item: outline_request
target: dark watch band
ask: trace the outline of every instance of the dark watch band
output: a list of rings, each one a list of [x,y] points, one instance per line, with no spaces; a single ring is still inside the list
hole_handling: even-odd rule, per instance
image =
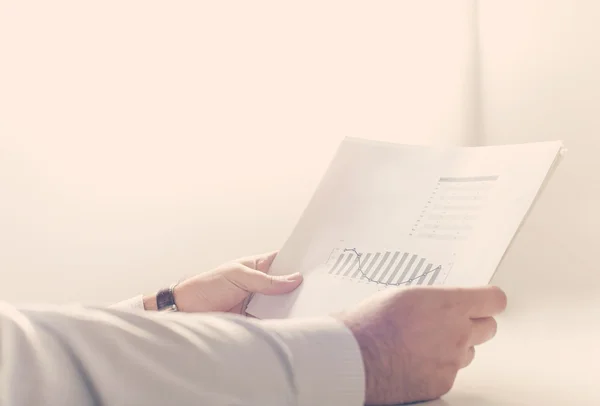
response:
[[[156,300],[157,302],[157,311],[178,311],[173,292],[175,287],[178,284],[173,284],[167,289],[163,289],[158,292]]]

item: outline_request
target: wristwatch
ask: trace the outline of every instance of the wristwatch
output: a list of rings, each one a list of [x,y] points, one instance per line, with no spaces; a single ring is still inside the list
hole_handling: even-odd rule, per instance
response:
[[[175,283],[168,288],[159,290],[156,297],[157,305],[157,310],[160,311],[171,312],[175,312],[179,310],[175,302],[174,293],[174,289],[178,283]]]

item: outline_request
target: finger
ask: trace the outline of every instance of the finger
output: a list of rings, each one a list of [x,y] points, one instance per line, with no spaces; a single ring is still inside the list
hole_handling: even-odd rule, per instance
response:
[[[495,286],[483,286],[485,287],[463,288],[456,290],[461,296],[460,301],[466,305],[468,317],[475,318],[491,317],[503,312],[507,305],[507,296],[501,289]]]
[[[246,315],[247,316],[246,310],[249,302],[253,295],[251,293],[246,296],[246,298],[236,305],[229,310],[228,312],[237,314]]]
[[[484,343],[492,339],[496,335],[497,329],[497,324],[496,320],[492,317],[485,318],[481,318],[472,320],[472,325],[470,345],[479,345]]]
[[[246,267],[231,275],[229,277],[232,282],[243,289],[251,293],[258,293],[270,295],[275,295],[288,293],[294,290],[301,284],[303,279],[301,274],[297,273],[288,275],[269,275],[259,271]]]
[[[235,261],[249,268],[263,272],[267,274],[274,260],[278,253],[278,251],[273,251],[265,253],[241,258]]]
[[[475,355],[475,348],[472,346],[468,348],[466,353],[463,358],[460,365],[460,368],[465,368],[471,364],[474,359]]]

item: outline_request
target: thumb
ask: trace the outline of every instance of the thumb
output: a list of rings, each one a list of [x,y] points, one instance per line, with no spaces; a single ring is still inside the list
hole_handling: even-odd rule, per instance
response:
[[[301,274],[297,273],[285,275],[271,275],[249,268],[245,267],[243,272],[241,272],[233,278],[238,285],[244,288],[251,293],[257,293],[269,295],[276,295],[288,293],[296,289],[302,282],[303,278]]]

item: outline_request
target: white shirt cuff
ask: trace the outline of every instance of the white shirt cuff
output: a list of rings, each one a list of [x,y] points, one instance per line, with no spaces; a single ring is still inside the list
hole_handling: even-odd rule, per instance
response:
[[[264,327],[278,334],[290,350],[292,361],[299,406],[339,405],[350,406],[363,406],[365,397],[365,383],[364,366],[359,346],[350,330],[342,323],[332,318],[316,319],[273,320],[262,320]]]
[[[139,295],[128,299],[109,306],[113,308],[121,310],[125,310],[136,311],[145,310],[143,300],[143,295]]]

